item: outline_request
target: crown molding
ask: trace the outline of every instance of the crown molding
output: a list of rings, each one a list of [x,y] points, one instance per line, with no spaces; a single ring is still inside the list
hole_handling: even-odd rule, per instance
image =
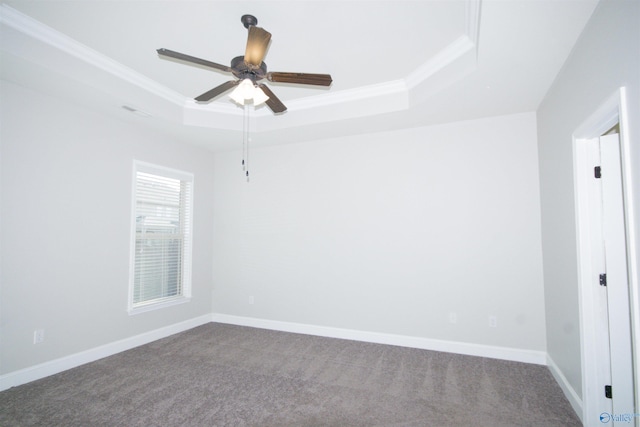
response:
[[[193,99],[187,98],[182,104],[184,108],[189,110],[196,111],[203,113],[207,113],[224,114],[236,116],[243,116],[243,109],[239,106],[230,101],[229,103],[201,103],[197,102]]]
[[[481,9],[481,0],[467,0],[465,7],[465,32],[470,41],[475,45],[477,53],[477,48],[479,40],[480,23]]]
[[[395,80],[393,81],[385,82],[378,84],[364,86],[351,89],[322,94],[311,97],[292,100],[287,103],[297,110],[305,110],[320,107],[332,106],[333,105],[380,97],[395,94],[404,93],[408,90],[404,80]]]
[[[474,68],[477,64],[478,39],[480,23],[480,12],[481,0],[467,0],[465,6],[465,34],[459,37],[421,66],[408,75],[405,79],[410,91],[427,81],[440,71],[452,66],[459,60],[471,52],[474,54]]]
[[[289,108],[286,114],[280,115],[274,119],[273,113],[266,108],[251,109],[252,132],[259,132],[330,122],[409,109],[408,91],[403,80],[395,81],[306,98],[287,101]],[[242,125],[243,109],[231,104],[216,103],[200,104],[190,100],[185,104],[184,113],[184,124],[189,125],[229,130],[239,130]]]
[[[289,101],[288,104],[292,110],[303,110],[322,107],[397,94],[404,94],[408,97],[413,90],[448,68],[465,69],[470,68],[467,59],[469,54],[473,53],[473,69],[477,64],[477,58],[480,23],[481,0],[465,0],[465,20],[464,25],[465,33],[403,79],[341,91],[328,93],[306,98]],[[432,86],[431,94],[446,85],[441,83],[439,79],[433,79],[439,81]],[[465,65],[456,65],[458,61]],[[459,76],[465,73],[460,71]],[[263,115],[269,114],[266,111]]]
[[[243,122],[243,109],[229,103],[228,105],[220,103],[200,104],[193,100],[187,100],[184,105],[181,123],[185,125],[236,131],[242,130]]]
[[[457,39],[417,69],[408,75],[405,79],[408,89],[411,90],[428,80],[438,72],[454,64],[456,60],[462,57],[469,52],[475,49],[475,45],[467,35],[463,35]]]
[[[79,59],[88,64],[104,71],[124,81],[141,88],[175,104],[183,105],[187,98],[180,94],[115,61],[109,57],[42,23],[16,10],[5,4],[0,4],[0,23],[34,40],[38,41],[63,53]],[[22,57],[21,52],[12,52]],[[6,42],[1,48],[5,48]]]
[[[256,110],[253,114],[257,123],[268,122],[257,126],[257,130],[287,127],[381,114],[408,109],[418,101],[424,100],[455,81],[477,65],[477,54],[481,0],[465,0],[464,33],[432,58],[402,79],[287,101],[290,110],[280,118],[278,124],[273,123],[271,112],[264,108]],[[60,53],[71,56],[120,80],[163,100],[168,101],[175,107],[182,109],[182,115],[170,115],[166,118],[189,125],[231,129],[243,112],[235,105],[218,102],[200,104],[115,61],[107,56],[2,3],[0,7],[0,24],[14,30],[25,38],[26,42],[38,41],[38,47],[51,48]],[[13,50],[13,54],[49,68],[62,66],[47,62],[46,55],[40,55],[30,49],[20,49],[25,43],[12,47],[3,42],[2,50]]]

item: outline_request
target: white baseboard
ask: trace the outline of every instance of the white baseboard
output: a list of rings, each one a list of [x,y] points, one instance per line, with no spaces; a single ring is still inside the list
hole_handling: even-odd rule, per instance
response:
[[[214,322],[304,334],[392,345],[483,357],[543,365],[547,364],[547,352],[476,344],[399,335],[363,331],[278,321],[214,313],[213,318]]]
[[[211,322],[223,323],[296,333],[415,348],[528,363],[543,365],[552,364],[551,371],[565,393],[577,413],[581,414],[582,403],[557,367],[545,352],[451,341],[347,329],[279,321],[214,313],[202,316],[141,334],[91,349],[0,376],[0,391],[36,380],[143,345],[168,336]]]
[[[584,424],[583,415],[583,407],[582,400],[568,381],[560,369],[550,356],[547,353],[547,365],[552,375],[558,384],[577,415]]]
[[[207,323],[212,322],[212,316],[208,314],[199,317],[161,328],[74,354],[0,376],[0,391],[36,380],[109,356],[179,333]]]

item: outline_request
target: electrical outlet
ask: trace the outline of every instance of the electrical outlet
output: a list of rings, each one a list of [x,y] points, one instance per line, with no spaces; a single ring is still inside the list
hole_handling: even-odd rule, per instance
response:
[[[449,315],[449,322],[452,324],[456,324],[457,322],[457,313],[453,312],[450,312]]]
[[[249,303],[250,305],[254,304],[254,296],[249,296]]]
[[[38,329],[34,331],[33,336],[33,343],[36,344],[42,343],[44,340],[44,329]]]
[[[490,316],[489,317],[489,327],[496,328],[497,326],[497,316],[493,315],[492,315]]]

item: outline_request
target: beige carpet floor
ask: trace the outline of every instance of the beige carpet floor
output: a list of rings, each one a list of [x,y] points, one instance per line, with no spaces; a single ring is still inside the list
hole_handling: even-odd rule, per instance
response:
[[[580,422],[547,368],[543,366],[438,352],[212,323],[0,393],[0,427],[25,426],[127,426],[162,427],[185,426],[449,426],[581,426]]]

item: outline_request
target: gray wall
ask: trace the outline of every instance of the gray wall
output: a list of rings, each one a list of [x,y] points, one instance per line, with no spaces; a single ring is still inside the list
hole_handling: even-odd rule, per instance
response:
[[[467,343],[545,351],[545,339],[535,113],[517,115],[383,133],[370,134],[251,150],[251,183],[244,182],[238,152],[217,154],[215,164],[214,312],[231,315]],[[489,328],[489,315],[497,315],[497,328]],[[457,313],[457,324],[449,323],[449,312]]]
[[[0,374],[15,371],[207,314],[211,313],[212,203],[212,153],[145,130],[143,124],[130,124],[2,81],[1,196],[1,228],[2,244],[0,312]],[[193,297],[190,303],[133,316],[127,314],[131,220],[132,160],[137,159],[195,173],[193,265]],[[45,329],[45,342],[33,345],[33,330]]]
[[[640,67],[640,1],[603,0],[598,6],[561,72],[538,110],[538,136],[541,194],[545,293],[547,332],[547,351],[577,393],[581,395],[580,325],[579,314],[573,168],[572,133],[604,102],[623,86],[627,87],[630,124],[632,180],[636,193],[640,187]],[[640,197],[635,197],[635,223],[640,224]],[[635,235],[635,245],[640,248],[640,236]]]
[[[131,124],[3,81],[1,168],[2,173],[1,374],[6,374],[215,312],[275,320],[544,352],[545,340],[535,118],[531,113],[386,133],[371,134],[251,150],[252,183],[247,184],[239,167],[239,152],[214,154],[145,129],[144,120]],[[195,173],[193,300],[189,303],[131,317],[126,313],[129,270],[132,173],[133,158]],[[45,329],[45,343],[33,345],[33,330]],[[498,317],[497,329],[487,325],[490,314]],[[449,323],[449,313],[457,313],[457,324]]]

